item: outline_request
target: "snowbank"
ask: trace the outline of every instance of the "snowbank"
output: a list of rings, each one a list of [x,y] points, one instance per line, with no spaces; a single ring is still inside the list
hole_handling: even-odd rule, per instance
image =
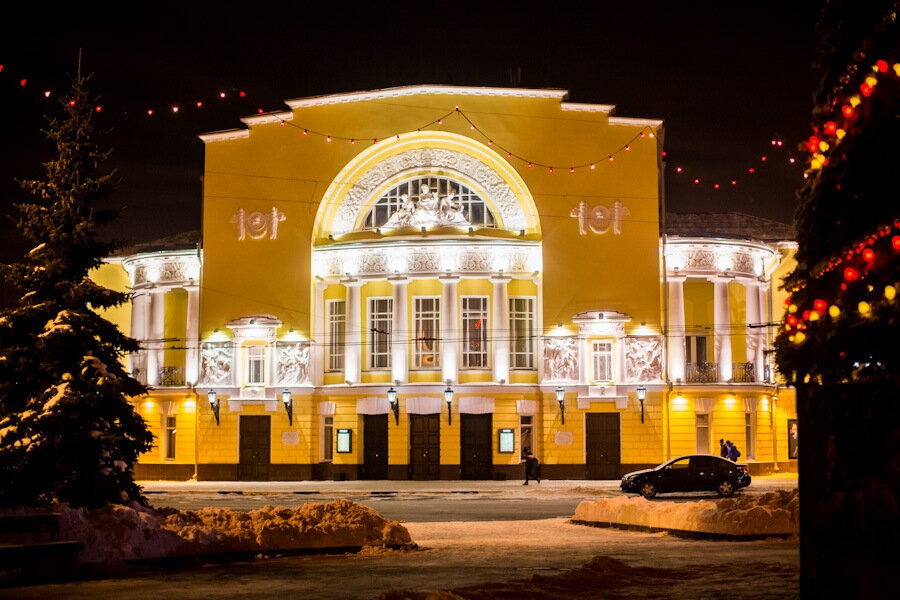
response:
[[[664,529],[733,535],[779,535],[799,533],[799,497],[798,490],[778,491],[752,496],[744,496],[713,501],[703,500],[684,502],[649,501],[639,497],[621,497],[591,501],[581,501],[572,520],[593,523],[607,523]]]
[[[385,519],[368,507],[346,500],[339,499],[326,503],[311,503],[295,507],[265,507],[247,513],[218,508],[207,508],[195,511],[171,509],[148,509],[135,504],[131,506],[113,505],[92,511],[71,508],[65,505],[60,506],[60,539],[82,541],[86,546],[80,557],[81,563],[101,563],[113,565],[132,560],[216,553],[371,546],[398,546],[412,544],[409,533],[399,522]]]

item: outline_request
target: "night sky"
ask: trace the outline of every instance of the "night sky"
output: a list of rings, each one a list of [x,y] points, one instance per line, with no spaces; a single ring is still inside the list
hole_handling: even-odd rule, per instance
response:
[[[816,79],[813,69],[818,2],[740,2],[637,3],[644,8],[556,3],[421,3],[411,10],[380,3],[333,2],[311,9],[304,3],[134,4],[138,17],[123,15],[122,4],[76,3],[77,8],[6,11],[0,49],[0,107],[5,123],[0,141],[0,260],[14,260],[28,247],[7,217],[13,204],[27,199],[13,180],[42,175],[41,162],[53,157],[53,147],[42,137],[43,115],[58,110],[54,98],[44,99],[43,90],[64,91],[83,47],[82,72],[93,73],[92,90],[101,97],[101,124],[111,130],[106,138],[113,152],[109,165],[121,178],[113,203],[124,211],[105,234],[137,243],[199,227],[203,149],[199,133],[243,126],[239,117],[284,108],[283,99],[424,83],[567,89],[572,102],[616,104],[618,116],[664,119],[667,162],[666,202],[670,211],[737,211],[790,223],[803,173],[797,143],[806,137]],[[510,81],[510,71],[521,72],[521,82]],[[770,146],[775,138],[784,140],[781,149]],[[171,113],[172,104],[184,107],[176,116]]]

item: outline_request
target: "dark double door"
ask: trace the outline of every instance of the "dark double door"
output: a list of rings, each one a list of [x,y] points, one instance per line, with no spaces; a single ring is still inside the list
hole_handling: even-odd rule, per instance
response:
[[[363,446],[363,463],[360,475],[360,479],[371,480],[388,479],[388,415],[383,413],[378,415],[364,415]]]
[[[242,481],[269,481],[271,434],[271,422],[269,416],[256,416],[242,415],[239,422],[239,454],[238,479]]]
[[[460,478],[469,480],[493,478],[492,463],[492,414],[460,414],[460,441],[461,445],[460,466]]]
[[[586,418],[586,479],[616,479],[621,478],[620,422],[618,413],[587,413]]]
[[[436,414],[428,415],[420,415],[410,414],[410,478],[414,480],[435,480],[440,478],[440,415]]]

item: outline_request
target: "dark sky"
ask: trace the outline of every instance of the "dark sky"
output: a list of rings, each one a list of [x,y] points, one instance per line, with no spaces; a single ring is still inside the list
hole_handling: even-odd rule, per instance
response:
[[[43,116],[57,108],[42,92],[64,90],[80,49],[84,48],[83,71],[94,74],[92,89],[101,96],[103,126],[110,128],[111,162],[121,180],[113,203],[125,208],[110,233],[136,243],[199,227],[203,148],[198,133],[242,126],[238,119],[257,110],[283,110],[283,99],[423,83],[509,87],[511,68],[521,69],[523,87],[568,88],[571,101],[616,104],[620,116],[664,119],[668,164],[666,194],[669,211],[739,211],[790,223],[803,170],[787,160],[807,134],[815,76],[812,70],[818,2],[690,2],[593,4],[549,2],[420,3],[410,10],[393,3],[328,2],[311,9],[309,3],[70,3],[76,7],[5,10],[0,49],[0,112],[5,120],[0,148],[0,260],[11,260],[27,248],[10,222],[11,204],[26,199],[13,180],[39,175],[54,149],[42,138]],[[185,107],[177,116],[166,109],[175,103]],[[785,141],[779,150],[769,144],[776,137]],[[230,92],[227,101],[216,98],[221,89]],[[124,7],[133,5],[136,15],[124,15]],[[206,103],[203,109],[190,108],[198,99]]]

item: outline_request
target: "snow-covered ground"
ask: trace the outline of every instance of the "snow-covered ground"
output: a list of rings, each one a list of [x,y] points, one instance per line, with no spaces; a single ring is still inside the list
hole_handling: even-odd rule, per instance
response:
[[[133,560],[221,553],[374,546],[399,546],[412,543],[407,530],[396,521],[387,520],[363,505],[342,499],[337,499],[327,503],[312,503],[291,507],[267,507],[247,512],[240,512],[219,508],[207,508],[199,510],[149,509],[135,505],[130,507],[115,505],[91,511],[60,506],[60,539],[82,541],[86,549],[80,553],[80,562],[108,565],[114,565]]]
[[[797,489],[790,491],[779,491],[758,495],[737,497],[715,500],[699,500],[688,502],[649,501],[639,497],[626,497],[608,498],[578,503],[573,520],[597,523],[609,523],[663,529],[733,535],[799,534],[799,495]]]

